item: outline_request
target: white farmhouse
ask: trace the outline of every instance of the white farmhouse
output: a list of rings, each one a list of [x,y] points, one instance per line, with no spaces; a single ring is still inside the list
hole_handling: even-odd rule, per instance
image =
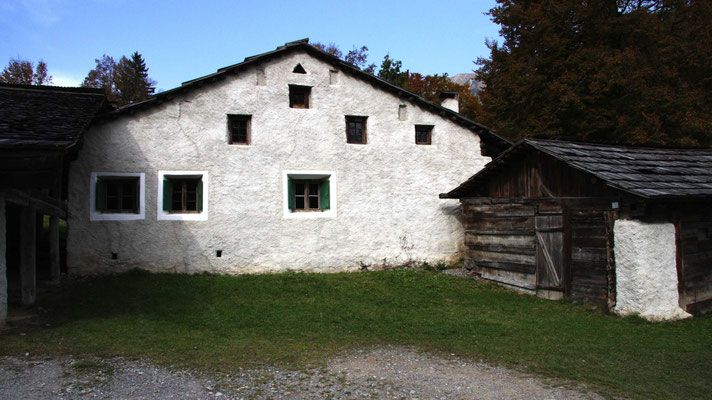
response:
[[[412,260],[435,262],[459,258],[463,234],[459,204],[456,200],[442,201],[437,195],[461,183],[510,144],[485,127],[461,117],[455,110],[432,104],[315,48],[304,40],[293,42],[152,97],[109,113],[85,134],[82,149],[70,168],[67,263],[71,273],[117,272],[136,267],[152,271],[181,272],[250,273],[288,270],[331,271],[354,269],[364,265],[397,264]]]

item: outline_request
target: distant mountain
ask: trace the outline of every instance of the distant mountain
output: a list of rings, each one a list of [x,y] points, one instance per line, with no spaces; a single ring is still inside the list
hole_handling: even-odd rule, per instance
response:
[[[480,90],[484,89],[485,85],[483,82],[476,80],[476,75],[473,73],[461,73],[450,77],[450,80],[458,84],[465,84],[469,85],[471,92],[476,96],[478,96]]]

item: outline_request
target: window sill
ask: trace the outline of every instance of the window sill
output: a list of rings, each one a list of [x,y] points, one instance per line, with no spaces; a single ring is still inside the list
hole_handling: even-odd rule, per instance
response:
[[[90,216],[90,221],[117,221],[140,220],[145,219],[144,215],[137,213],[129,213],[107,212],[92,212]]]

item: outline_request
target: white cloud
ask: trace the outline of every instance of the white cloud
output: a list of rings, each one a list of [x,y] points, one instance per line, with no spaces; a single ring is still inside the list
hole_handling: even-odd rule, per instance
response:
[[[52,75],[52,86],[73,87],[79,87],[84,79],[75,75],[59,73],[56,73],[50,70],[50,75]]]

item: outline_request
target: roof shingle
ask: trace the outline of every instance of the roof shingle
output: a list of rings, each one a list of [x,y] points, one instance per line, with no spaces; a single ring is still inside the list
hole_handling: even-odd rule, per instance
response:
[[[0,148],[14,148],[21,147],[65,149],[75,144],[97,114],[106,105],[104,93],[100,89],[70,88],[5,84],[0,84]]]
[[[462,198],[476,192],[484,184],[499,171],[505,168],[509,163],[518,158],[513,154],[524,154],[533,149],[549,155],[578,170],[601,179],[610,187],[643,198],[703,198],[712,197],[712,149],[692,148],[661,148],[615,145],[540,139],[523,139],[487,166],[455,189],[440,196],[446,198]]]

